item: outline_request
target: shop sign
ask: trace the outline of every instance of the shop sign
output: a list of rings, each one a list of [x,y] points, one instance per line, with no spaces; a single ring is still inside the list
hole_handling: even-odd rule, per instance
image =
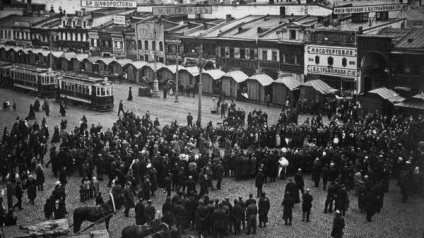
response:
[[[211,14],[212,12],[212,6],[171,6],[167,7],[153,7],[153,15],[182,15],[201,14]]]
[[[126,25],[125,24],[126,21],[125,16],[118,15],[114,15],[114,24]]]
[[[335,76],[346,77],[356,77],[360,76],[357,69],[348,69],[331,67],[317,66],[308,66],[307,69],[308,73],[315,74],[322,74]]]
[[[81,7],[86,8],[136,8],[137,6],[137,2],[135,1],[120,1],[108,0],[102,1],[96,0],[98,1],[81,0]]]
[[[338,56],[355,57],[357,56],[357,50],[355,49],[341,48],[329,47],[309,46],[308,45],[307,50],[309,54],[328,55]]]
[[[154,23],[142,23],[144,24],[139,24],[137,25],[137,29],[138,39],[149,40],[161,40],[163,37],[163,31],[161,25]]]
[[[388,4],[386,5],[375,5],[365,6],[345,7],[338,7],[334,8],[334,14],[350,14],[361,13],[378,12],[399,11],[406,11],[407,9],[407,5],[405,4]]]
[[[257,67],[257,62],[253,61],[243,60],[237,60],[231,59],[219,58],[219,60],[218,61],[220,66],[224,66],[230,68],[236,68],[238,67],[243,68],[247,68],[256,69]]]

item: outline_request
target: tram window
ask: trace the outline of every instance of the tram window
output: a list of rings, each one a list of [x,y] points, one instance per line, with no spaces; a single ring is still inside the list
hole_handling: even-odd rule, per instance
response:
[[[100,88],[97,87],[96,89],[97,89],[96,95],[99,96],[100,94]]]
[[[110,92],[110,87],[107,87],[106,90],[106,94],[107,96],[111,95]]]
[[[101,88],[101,95],[104,96],[105,96],[105,88]]]
[[[78,85],[78,92],[81,93],[82,93],[82,86],[80,85]]]

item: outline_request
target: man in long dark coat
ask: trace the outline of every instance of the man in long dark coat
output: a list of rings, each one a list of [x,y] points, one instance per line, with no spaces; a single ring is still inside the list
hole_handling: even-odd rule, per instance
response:
[[[37,195],[37,189],[36,187],[37,183],[33,176],[34,175],[30,175],[28,180],[27,183],[27,192],[28,198],[30,202],[30,204],[34,205],[34,201]]]
[[[135,208],[135,213],[136,225],[142,225],[146,222],[145,213],[145,207],[143,203],[143,199],[141,197],[139,201],[136,205]]]
[[[196,210],[196,216],[195,218],[196,228],[198,232],[199,236],[201,236],[205,234],[207,226],[207,219],[209,215],[207,206],[201,201],[200,200],[199,205]]]
[[[296,184],[298,188],[302,193],[303,195],[304,193],[304,181],[302,173],[302,169],[301,171],[300,167],[294,176],[294,179]]]
[[[292,224],[292,210],[294,206],[294,202],[290,192],[286,192],[284,198],[282,202],[283,210],[283,218],[286,226],[289,225],[291,226]]]
[[[259,227],[262,228],[262,223],[264,228],[266,227],[266,223],[268,222],[268,214],[270,207],[270,203],[269,199],[265,196],[267,194],[264,192],[261,193],[261,198],[260,198],[258,203],[259,213]]]
[[[256,201],[254,199],[249,205],[246,210],[247,224],[247,232],[248,236],[251,232],[251,229],[253,229],[253,234],[256,234],[257,220],[258,209],[256,205]]]
[[[262,189],[265,181],[265,176],[262,170],[263,169],[260,169],[256,176],[255,181],[255,186],[257,189],[257,195],[258,199],[260,197],[262,193]]]
[[[219,237],[222,238],[226,234],[226,230],[228,226],[227,221],[227,216],[226,212],[223,208],[223,204],[221,202],[218,206],[218,208],[214,210],[213,217],[214,223],[215,237]]]
[[[310,190],[308,189],[306,189],[306,191],[304,195],[303,194],[302,205],[302,211],[303,215],[302,217],[302,221],[305,221],[305,217],[306,218],[306,222],[309,222],[310,220],[310,214],[312,206],[313,197],[310,193]]]
[[[344,233],[343,230],[345,226],[345,222],[343,217],[341,216],[340,211],[336,210],[336,215],[333,221],[333,226],[331,234],[332,237],[336,238],[340,238],[342,237]]]
[[[123,191],[124,205],[125,209],[124,213],[126,217],[129,217],[129,213],[130,209],[135,207],[134,202],[134,196],[131,189],[131,182],[127,182],[126,186],[125,186]]]
[[[285,193],[289,192],[289,193],[292,198],[294,203],[298,203],[300,202],[299,191],[299,190],[296,183],[290,178],[288,183],[286,185],[285,189]]]

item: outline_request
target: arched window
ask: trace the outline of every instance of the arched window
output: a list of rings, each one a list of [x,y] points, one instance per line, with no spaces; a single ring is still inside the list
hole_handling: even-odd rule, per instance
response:
[[[347,66],[347,60],[348,59],[344,58],[342,60],[342,66],[345,67]]]
[[[334,58],[330,56],[329,58],[328,56],[328,65],[333,65],[334,63]]]
[[[159,50],[162,51],[163,51],[163,44],[160,40],[159,45]]]
[[[315,63],[318,64],[320,63],[320,57],[319,56],[315,56]]]
[[[149,41],[145,40],[145,49],[148,50],[149,49],[148,42]]]

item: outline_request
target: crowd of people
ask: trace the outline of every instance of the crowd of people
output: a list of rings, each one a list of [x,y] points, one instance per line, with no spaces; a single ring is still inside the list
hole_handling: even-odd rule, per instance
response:
[[[268,115],[260,109],[248,113],[246,126],[245,113],[233,103],[221,112],[225,123],[214,126],[211,121],[205,128],[192,123],[192,115],[187,116],[187,125],[181,125],[176,121],[161,128],[157,119],[153,120],[148,112],[141,117],[128,110],[107,130],[100,125],[88,127],[88,122],[84,115],[76,128],[67,128],[67,122],[62,120],[60,127],[56,126],[52,137],[47,166],[51,163],[53,174],[59,177],[55,190],[44,206],[46,217],[63,218],[67,211],[65,206],[67,176],[81,176],[80,197],[82,203],[94,198],[102,204],[99,186],[107,174],[109,179],[108,186],[122,186],[123,190],[125,213],[127,217],[131,208],[135,208],[137,224],[142,224],[155,218],[155,209],[149,208],[157,190],[162,187],[168,198],[162,209],[163,219],[176,225],[182,233],[187,228],[195,229],[202,235],[224,236],[230,232],[239,235],[243,226],[248,234],[255,233],[259,216],[259,227],[266,227],[270,201],[262,190],[263,183],[294,176],[294,180],[290,179],[282,198],[283,216],[286,225],[292,225],[292,205],[302,202],[303,221],[309,222],[313,197],[309,189],[305,189],[303,175],[310,175],[316,187],[320,187],[321,180],[328,195],[322,209],[326,213],[336,211],[334,223],[336,237],[341,237],[344,224],[343,217],[349,206],[348,190],[353,189],[357,196],[359,209],[365,211],[367,220],[371,221],[373,215],[383,207],[384,196],[389,190],[389,179],[396,178],[401,189],[402,201],[406,202],[410,193],[423,196],[423,151],[417,146],[417,142],[424,140],[424,118],[396,115],[390,118],[376,113],[362,114],[360,104],[354,101],[336,101],[329,107],[328,119],[337,116],[326,124],[320,114],[299,124],[298,120],[299,110],[289,107],[282,109],[277,125],[268,125]],[[21,202],[23,190],[27,190],[29,200],[33,205],[38,187],[41,191],[45,179],[41,167],[48,149],[49,131],[44,117],[40,127],[36,120],[32,124],[27,120],[17,118],[11,130],[4,128],[0,151],[0,167],[3,179],[10,183],[10,196],[7,188],[8,208],[12,210],[22,205],[13,206],[8,199],[14,194]],[[252,194],[245,202],[242,197],[231,203],[228,198],[214,200],[209,190],[221,189],[223,176],[237,180],[254,178],[257,190],[257,203]],[[282,158],[288,162],[283,165]],[[140,200],[136,205],[136,196]]]

